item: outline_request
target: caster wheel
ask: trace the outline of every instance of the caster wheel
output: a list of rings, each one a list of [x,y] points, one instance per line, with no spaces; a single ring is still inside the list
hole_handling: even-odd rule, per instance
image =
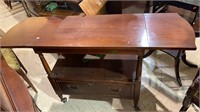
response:
[[[67,98],[63,98],[60,100],[64,103],[68,101],[68,99]]]
[[[141,109],[137,106],[133,108],[136,110],[134,111],[141,111]]]

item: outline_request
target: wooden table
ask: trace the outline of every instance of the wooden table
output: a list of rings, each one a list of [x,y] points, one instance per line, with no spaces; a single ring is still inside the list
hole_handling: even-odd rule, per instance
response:
[[[134,87],[132,93],[134,101],[134,106],[136,110],[139,109],[137,105],[139,100],[141,83],[142,63],[142,59],[144,52],[144,50],[149,49],[183,49],[192,50],[196,49],[195,44],[195,37],[194,32],[190,25],[183,19],[177,14],[172,14],[167,13],[163,14],[131,14],[107,15],[87,16],[83,17],[77,16],[68,16],[63,20],[56,18],[47,18],[43,17],[29,18],[20,23],[7,32],[4,37],[1,41],[1,46],[7,48],[33,48],[35,52],[39,54],[39,56],[48,75],[48,77],[55,91],[62,101],[66,101],[62,96],[63,92],[65,94],[69,92],[64,90],[61,86],[69,89],[77,89],[77,87],[69,86],[65,82],[67,79],[67,83],[75,82],[87,83],[92,85],[91,83],[105,84],[109,83],[114,84],[128,84]],[[91,74],[97,74],[97,76],[89,80],[82,77],[75,80],[69,76],[68,80],[65,75],[54,74],[53,70],[50,69],[47,62],[44,57],[42,53],[51,53],[74,54],[132,54],[137,55],[137,60],[136,75],[131,70],[131,78],[127,77],[124,75],[119,75],[119,77],[123,76],[123,78],[118,80],[114,80],[115,78],[108,73],[108,78],[103,78],[95,72],[91,72]],[[79,64],[79,69],[81,65],[83,67],[90,65]],[[112,67],[115,63],[110,62]],[[95,62],[92,64],[96,66],[99,64],[94,64]],[[91,75],[86,74],[88,78]],[[72,67],[76,67],[75,65],[71,65]],[[82,71],[78,69],[74,71]],[[62,70],[60,73],[64,73]],[[63,68],[62,66],[58,67]],[[118,63],[122,63],[121,61]],[[67,64],[60,64],[65,65]],[[60,69],[54,68],[60,70]],[[113,80],[111,78],[112,76]]]

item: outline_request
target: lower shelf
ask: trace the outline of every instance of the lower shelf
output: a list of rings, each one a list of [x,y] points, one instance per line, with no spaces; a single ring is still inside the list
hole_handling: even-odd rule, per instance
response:
[[[135,77],[136,60],[130,60],[108,59],[93,59],[85,61],[82,60],[84,59],[69,58],[65,58],[67,59],[59,59],[55,65],[52,71],[53,74],[48,78],[50,78],[54,81],[57,88],[54,90],[57,90],[56,93],[68,94],[73,95],[95,95],[93,94],[102,95],[120,97],[133,97],[133,80]]]

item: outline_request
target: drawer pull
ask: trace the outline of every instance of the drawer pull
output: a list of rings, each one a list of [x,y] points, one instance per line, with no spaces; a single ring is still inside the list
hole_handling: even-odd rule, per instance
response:
[[[75,86],[70,85],[66,86],[70,89],[78,89],[78,86],[73,85]]]
[[[93,86],[97,84],[94,82],[90,82],[92,83],[86,83],[91,86]]]
[[[107,89],[112,92],[120,92],[121,91],[121,87],[120,89],[109,89],[111,88]]]

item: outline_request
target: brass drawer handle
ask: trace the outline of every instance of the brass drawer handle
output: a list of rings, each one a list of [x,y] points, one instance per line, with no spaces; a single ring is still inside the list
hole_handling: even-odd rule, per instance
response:
[[[109,91],[114,92],[120,92],[121,90],[121,88],[117,89],[112,89],[108,88]]]

